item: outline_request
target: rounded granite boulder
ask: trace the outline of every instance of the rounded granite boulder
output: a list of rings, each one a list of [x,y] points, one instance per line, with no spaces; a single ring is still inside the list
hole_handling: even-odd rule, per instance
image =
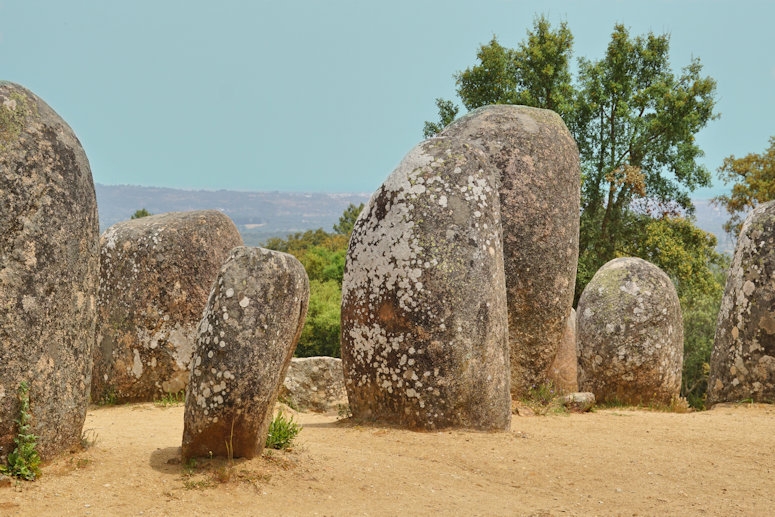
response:
[[[228,216],[215,209],[154,215],[115,224],[106,230],[101,237],[100,288],[98,302],[97,342],[94,351],[91,395],[94,402],[104,401],[121,402],[151,401],[169,393],[178,393],[186,388],[198,325],[208,298],[210,288],[229,252],[244,243],[235,225]]]
[[[37,437],[37,449],[44,460],[79,445],[88,403],[96,313],[96,300],[99,278],[99,228],[94,184],[86,155],[71,128],[43,101],[25,88],[12,83],[0,82],[0,463],[5,463],[5,456],[13,450],[20,408],[17,394],[21,383],[28,383],[33,432]]]
[[[577,311],[579,390],[594,393],[597,402],[614,402],[628,404],[669,404],[680,394],[683,354],[683,325],[680,305],[674,285],[666,274],[656,266],[642,259],[629,257],[611,260],[598,270],[581,295]]]

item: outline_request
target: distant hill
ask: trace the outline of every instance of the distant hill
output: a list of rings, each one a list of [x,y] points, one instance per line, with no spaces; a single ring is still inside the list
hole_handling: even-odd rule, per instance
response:
[[[283,236],[296,232],[320,228],[330,231],[348,205],[366,203],[371,193],[311,193],[211,190],[190,190],[122,185],[114,186],[95,184],[99,210],[101,231],[117,222],[129,219],[136,210],[143,208],[154,214],[175,211],[214,209],[222,211],[234,221],[247,245],[257,245],[270,237]],[[704,230],[715,234],[719,240],[718,250],[731,253],[734,249],[734,241],[723,231],[722,226],[727,218],[722,210],[711,205],[709,200],[694,200],[698,226]]]
[[[330,231],[350,203],[357,205],[368,201],[370,193],[312,193],[191,190],[121,185],[115,186],[95,184],[98,205],[101,231],[118,222],[127,220],[139,209],[144,208],[153,214],[178,211],[213,209],[223,212],[235,222],[247,245],[257,245],[270,237],[287,235],[296,232],[320,228]]]

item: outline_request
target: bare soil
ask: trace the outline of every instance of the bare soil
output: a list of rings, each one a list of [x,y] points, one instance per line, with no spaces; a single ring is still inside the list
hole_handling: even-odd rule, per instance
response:
[[[511,433],[485,433],[458,431],[422,433],[342,421],[333,414],[300,413],[295,418],[304,426],[292,451],[273,451],[249,461],[200,460],[196,466],[180,464],[179,453],[183,423],[183,406],[159,407],[149,404],[91,408],[86,420],[87,439],[96,440],[88,449],[62,457],[44,467],[44,475],[35,482],[14,482],[0,488],[0,516],[94,515],[98,516],[311,515],[475,515],[580,516],[603,515],[772,515],[775,507],[775,406],[750,404],[726,405],[709,411],[683,414],[629,409],[604,409],[585,414],[514,416]]]

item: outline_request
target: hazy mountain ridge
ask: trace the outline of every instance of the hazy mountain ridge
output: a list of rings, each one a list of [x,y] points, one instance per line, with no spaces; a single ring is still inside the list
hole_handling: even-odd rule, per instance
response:
[[[190,190],[123,185],[109,185],[95,184],[98,205],[101,231],[118,222],[127,220],[139,209],[144,208],[153,214],[168,212],[209,209],[219,210],[227,215],[234,221],[247,245],[255,245],[273,236],[282,236],[295,232],[321,228],[330,231],[349,204],[367,203],[370,193],[316,193],[210,190]]]
[[[356,205],[368,202],[371,193],[315,193],[215,190],[191,190],[123,185],[109,185],[95,184],[101,231],[118,222],[129,219],[136,210],[143,208],[154,214],[175,211],[210,209],[220,210],[234,220],[247,245],[256,245],[272,236],[284,236],[290,233],[320,228],[330,231],[350,202]],[[719,241],[718,250],[731,253],[734,249],[734,242],[723,230],[722,226],[728,217],[723,210],[712,205],[709,200],[695,199],[697,223],[700,228],[716,235]]]

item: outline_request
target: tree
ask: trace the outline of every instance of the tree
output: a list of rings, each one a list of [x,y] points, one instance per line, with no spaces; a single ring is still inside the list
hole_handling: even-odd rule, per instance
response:
[[[749,154],[742,158],[737,159],[732,155],[724,159],[722,165],[717,171],[720,178],[727,184],[732,184],[731,194],[715,197],[714,203],[724,207],[730,215],[730,219],[724,224],[724,230],[737,237],[741,228],[745,215],[758,204],[775,199],[775,135],[769,138],[769,148],[762,154]]]
[[[144,208],[143,208],[138,210],[129,218],[133,220],[153,215],[149,212]]]
[[[349,236],[360,213],[364,209],[364,205],[362,202],[357,206],[351,203],[350,203],[338,220],[338,223],[333,226],[333,229],[336,234],[345,235]]]
[[[710,173],[696,160],[703,155],[693,136],[715,117],[715,80],[701,76],[702,65],[696,58],[676,78],[669,65],[669,39],[667,35],[631,38],[623,25],[616,24],[605,57],[598,61],[579,59],[579,79],[570,127],[579,146],[583,172],[580,244],[580,261],[595,270],[622,250],[628,226],[635,219],[626,216],[633,210],[633,201],[640,199],[658,207],[658,212],[676,215],[694,210],[688,193],[697,187],[710,185]]]
[[[451,101],[440,98],[436,98],[436,104],[439,115],[439,122],[437,123],[426,121],[424,126],[423,134],[425,138],[429,138],[439,133],[456,118],[459,108]]]
[[[456,75],[457,92],[465,107],[470,110],[490,104],[518,104],[551,109],[564,116],[571,107],[573,95],[569,63],[572,53],[573,37],[565,22],[554,32],[549,22],[543,15],[534,20],[533,30],[527,32],[527,40],[520,43],[515,50],[503,48],[494,36],[489,44],[481,46],[477,54],[480,63]]]

